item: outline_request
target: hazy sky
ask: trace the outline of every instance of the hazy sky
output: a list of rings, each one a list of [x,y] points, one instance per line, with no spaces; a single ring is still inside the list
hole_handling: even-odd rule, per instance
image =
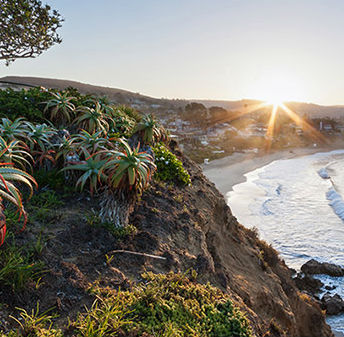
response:
[[[237,0],[81,0],[47,0],[49,4],[58,9],[66,20],[60,30],[63,40],[62,44],[55,46],[36,59],[18,60],[9,67],[1,66],[0,75],[18,75],[52,77],[126,89],[155,97],[232,99],[251,98],[269,99],[275,96],[282,99],[314,102],[324,104],[344,104],[344,0]]]

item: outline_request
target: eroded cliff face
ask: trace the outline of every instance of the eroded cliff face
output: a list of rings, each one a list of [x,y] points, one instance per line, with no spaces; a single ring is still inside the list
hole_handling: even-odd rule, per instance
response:
[[[270,247],[257,239],[256,234],[240,225],[232,214],[223,197],[211,182],[206,179],[197,165],[184,157],[176,150],[176,154],[180,156],[192,179],[192,186],[186,187],[169,186],[161,183],[155,183],[144,193],[129,221],[137,227],[137,232],[122,240],[112,235],[101,227],[92,225],[86,216],[92,208],[96,208],[99,201],[80,196],[66,201],[63,206],[51,211],[49,215],[50,226],[38,219],[30,224],[26,231],[16,236],[17,243],[23,246],[28,243],[34,243],[42,232],[48,239],[39,257],[44,261],[47,270],[38,286],[27,286],[21,293],[12,293],[0,285],[0,302],[3,303],[0,313],[0,328],[6,330],[14,324],[8,315],[16,315],[16,307],[25,308],[28,312],[35,308],[38,300],[42,311],[55,307],[59,315],[56,324],[64,327],[68,319],[74,319],[77,313],[84,310],[84,305],[90,307],[94,299],[88,292],[89,285],[96,280],[100,285],[124,289],[130,288],[132,282],[140,281],[142,272],[149,271],[165,273],[169,271],[184,272],[192,268],[198,272],[198,282],[209,282],[230,294],[233,300],[246,312],[256,336],[289,336],[294,337],[333,336],[319,307],[312,300],[298,292],[291,278],[291,272]],[[122,249],[162,256],[167,260],[118,252]],[[114,254],[111,261],[105,256]]]
[[[141,271],[147,269],[156,272],[179,271],[183,272],[193,267],[198,273],[200,282],[209,282],[227,292],[245,310],[252,324],[254,333],[258,336],[287,336],[304,337],[333,335],[318,305],[306,296],[299,293],[291,278],[291,272],[268,245],[258,240],[256,234],[240,225],[232,214],[223,197],[211,182],[206,179],[199,167],[187,159],[182,157],[185,167],[189,170],[192,180],[192,186],[185,188],[170,188],[163,184],[154,184],[143,197],[132,216],[131,221],[140,230],[130,243],[125,243],[126,248],[164,256],[168,259],[164,263],[150,258],[135,259],[123,255],[117,262],[117,267],[128,277],[138,279]]]

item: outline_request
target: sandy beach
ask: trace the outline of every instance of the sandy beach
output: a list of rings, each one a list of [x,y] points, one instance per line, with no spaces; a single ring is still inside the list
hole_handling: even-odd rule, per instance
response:
[[[310,155],[314,153],[331,151],[332,150],[344,148],[344,142],[337,142],[330,145],[319,147],[297,148],[278,151],[266,154],[244,153],[236,153],[230,156],[209,162],[209,164],[201,164],[204,173],[210,181],[212,181],[223,195],[232,190],[232,186],[246,181],[244,174],[264,166],[276,160],[289,159],[300,156]]]
[[[268,154],[242,153],[236,153],[230,156],[220,159],[212,161],[206,165],[205,164],[201,165],[204,173],[216,186],[220,192],[224,195],[230,191],[232,191],[232,187],[235,185],[246,181],[244,174],[264,166],[276,160],[296,158],[295,157],[310,155],[319,152],[326,152],[338,149],[344,149],[344,141],[340,141],[327,146],[303,148],[297,148],[273,152]],[[344,333],[334,330],[333,332],[336,337],[344,337]]]

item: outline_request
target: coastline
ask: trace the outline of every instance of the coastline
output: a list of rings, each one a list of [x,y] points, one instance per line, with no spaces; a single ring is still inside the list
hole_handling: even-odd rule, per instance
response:
[[[319,152],[327,152],[338,149],[344,149],[344,141],[340,141],[326,146],[316,147],[308,147],[288,149],[269,153],[262,153],[258,154],[252,153],[234,153],[233,155],[212,161],[207,164],[202,164],[201,166],[204,174],[209,180],[213,182],[219,191],[224,195],[232,190],[233,186],[245,182],[246,180],[245,174],[252,171],[269,164],[272,162],[277,160],[290,159],[297,157],[310,155]]]
[[[207,165],[203,164],[201,165],[204,174],[208,179],[214,183],[217,188],[224,196],[229,192],[233,190],[233,186],[245,182],[246,180],[245,174],[252,171],[267,165],[277,160],[290,159],[310,155],[321,152],[328,152],[340,149],[344,149],[344,141],[340,141],[326,146],[302,148],[297,148],[273,152],[265,154],[243,153],[236,153],[230,156],[209,162]],[[335,337],[344,337],[344,333],[333,329],[332,331]]]

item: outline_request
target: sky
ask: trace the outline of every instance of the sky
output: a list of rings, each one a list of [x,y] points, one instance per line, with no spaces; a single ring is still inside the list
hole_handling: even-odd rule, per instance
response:
[[[53,47],[35,59],[17,60],[8,67],[0,63],[0,76],[12,75],[45,77],[74,80],[87,83],[124,89],[155,97],[236,100],[246,98],[270,100],[291,100],[317,103],[327,105],[344,104],[344,1],[339,0],[146,0],[49,0],[45,1],[61,13],[65,20],[59,32],[63,39],[62,43]]]

